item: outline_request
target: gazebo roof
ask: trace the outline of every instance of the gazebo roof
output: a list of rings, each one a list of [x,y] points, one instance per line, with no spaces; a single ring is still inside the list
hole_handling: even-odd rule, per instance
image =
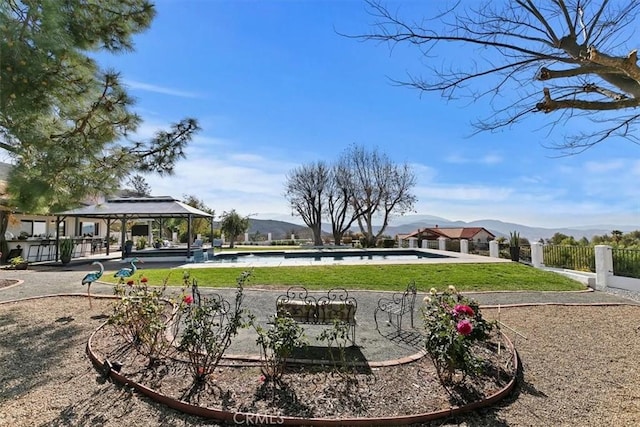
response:
[[[177,218],[200,217],[212,218],[213,215],[188,205],[168,196],[158,196],[154,197],[143,197],[115,198],[106,200],[106,202],[57,213],[55,214],[61,216],[90,218],[113,219],[121,219],[126,217],[127,219],[156,218]]]

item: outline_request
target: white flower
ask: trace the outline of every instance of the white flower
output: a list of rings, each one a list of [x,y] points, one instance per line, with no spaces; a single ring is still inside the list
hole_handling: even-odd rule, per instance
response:
[[[430,290],[430,294],[432,295],[436,295],[437,293],[437,289],[434,287],[433,286]]]
[[[456,293],[457,291],[454,285],[449,285],[448,287],[448,291],[453,292],[451,293]]]
[[[425,304],[429,304],[433,301],[432,300],[430,296],[425,296],[423,299],[423,303]]]

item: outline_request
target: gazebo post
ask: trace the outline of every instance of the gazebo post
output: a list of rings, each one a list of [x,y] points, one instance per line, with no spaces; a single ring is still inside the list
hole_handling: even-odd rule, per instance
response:
[[[59,227],[60,221],[60,216],[56,216],[55,233],[56,238],[55,253],[55,261],[57,262],[59,259],[59,238],[60,238],[59,234],[60,226]]]
[[[125,257],[125,250],[126,230],[126,215],[123,215],[122,219],[121,230],[121,258],[124,259]]]
[[[109,256],[110,250],[110,230],[111,218],[107,218],[107,222],[106,239],[106,256]]]
[[[188,214],[188,219],[187,240],[187,260],[190,258],[191,254],[191,247],[192,235],[191,237],[192,229],[192,214]]]
[[[214,217],[212,216],[209,218],[210,222],[210,241],[212,250],[213,250],[214,230]]]

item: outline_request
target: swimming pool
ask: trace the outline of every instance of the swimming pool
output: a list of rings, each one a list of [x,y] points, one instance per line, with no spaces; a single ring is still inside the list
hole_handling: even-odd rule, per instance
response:
[[[320,250],[310,251],[306,250],[286,251],[254,251],[231,253],[226,252],[209,254],[206,264],[250,264],[254,263],[272,265],[286,264],[291,265],[315,265],[357,262],[396,261],[394,262],[413,261],[429,258],[452,258],[449,256],[421,250],[401,249],[372,249],[370,250]]]

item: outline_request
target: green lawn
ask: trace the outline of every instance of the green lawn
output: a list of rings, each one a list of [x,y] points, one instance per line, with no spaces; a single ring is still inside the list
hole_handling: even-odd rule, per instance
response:
[[[558,274],[544,271],[516,263],[497,263],[495,264],[434,264],[327,266],[299,267],[267,267],[253,268],[248,286],[282,286],[301,285],[314,290],[327,289],[338,286],[351,289],[386,290],[396,291],[404,289],[409,281],[415,280],[419,291],[427,292],[432,286],[441,290],[453,284],[459,291],[533,290],[540,291],[557,291],[582,290],[586,287],[578,282]],[[168,284],[174,286],[182,286],[184,271],[188,271],[191,277],[197,279],[200,287],[226,287],[235,286],[237,277],[247,268],[150,269],[146,264],[139,270],[134,279],[146,277],[151,285],[161,284],[168,277]],[[101,280],[116,283],[112,272],[106,272]]]

